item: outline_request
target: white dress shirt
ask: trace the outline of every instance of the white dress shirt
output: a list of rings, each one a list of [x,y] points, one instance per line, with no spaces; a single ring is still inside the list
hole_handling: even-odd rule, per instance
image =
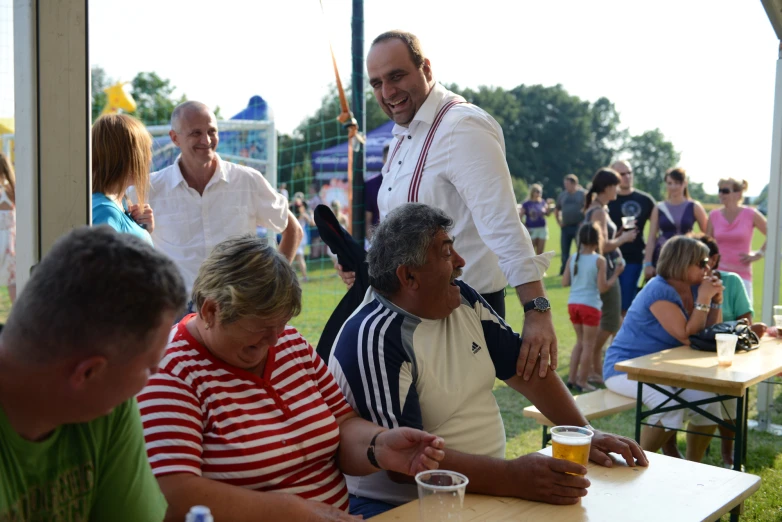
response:
[[[173,165],[151,174],[148,201],[154,212],[155,225],[152,237],[155,247],[166,253],[180,267],[189,294],[200,266],[216,244],[231,236],[256,233],[257,225],[279,232],[286,228],[288,216],[288,201],[273,188],[261,173],[252,168],[224,161],[218,157],[218,167],[201,195],[184,180],[179,165],[180,155]]]
[[[471,104],[457,104],[446,113],[434,136],[425,165],[417,201],[442,209],[454,220],[455,248],[466,262],[462,279],[482,294],[499,291],[509,283],[513,287],[541,279],[555,253],[549,252],[536,256],[529,234],[520,221],[505,155],[504,137],[500,125],[485,111]],[[395,124],[393,134],[401,142],[393,157],[389,157],[378,199],[381,221],[388,212],[407,202],[410,183],[428,132],[441,106],[458,96],[437,83],[407,128]],[[396,142],[389,149],[394,152]]]

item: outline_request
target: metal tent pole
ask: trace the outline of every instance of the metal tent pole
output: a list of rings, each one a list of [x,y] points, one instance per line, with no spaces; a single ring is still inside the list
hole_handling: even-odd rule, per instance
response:
[[[364,75],[364,9],[363,0],[352,0],[352,78],[351,83],[353,114],[358,123],[358,133],[364,133],[366,129],[365,112]],[[360,146],[354,153],[352,191],[353,196],[352,207],[352,235],[358,242],[363,244],[365,233],[364,177],[366,150],[366,146]]]

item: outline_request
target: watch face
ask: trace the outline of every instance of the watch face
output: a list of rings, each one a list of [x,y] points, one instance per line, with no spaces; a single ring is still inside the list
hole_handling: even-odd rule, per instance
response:
[[[535,310],[536,309],[541,311],[545,311],[549,309],[550,309],[550,303],[548,299],[544,297],[538,297],[534,299]]]

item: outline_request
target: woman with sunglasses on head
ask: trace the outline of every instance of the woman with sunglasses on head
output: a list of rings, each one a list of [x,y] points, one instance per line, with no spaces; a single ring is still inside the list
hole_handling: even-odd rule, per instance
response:
[[[750,251],[753,234],[755,227],[765,236],[767,229],[767,223],[765,217],[757,210],[743,205],[743,194],[747,189],[747,183],[744,179],[740,181],[733,178],[719,180],[719,199],[723,206],[710,212],[706,233],[714,238],[719,246],[721,255],[721,265],[723,270],[736,273],[741,277],[751,303],[753,299],[752,276],[751,264],[765,256],[766,243],[759,250],[755,252]]]
[[[706,327],[722,321],[723,284],[718,277],[709,275],[709,249],[701,242],[691,237],[677,236],[666,242],[660,254],[657,269],[658,274],[643,287],[631,305],[620,330],[606,354],[603,370],[606,387],[613,392],[636,399],[638,389],[637,382],[629,380],[626,373],[617,371],[614,367],[617,363],[683,345],[689,345],[689,336],[701,331]],[[700,462],[717,425],[702,415],[689,410],[676,410],[650,416],[649,424],[642,428],[640,444],[645,451],[658,451],[688,420],[686,459]],[[669,400],[665,394],[643,385],[643,403],[649,408],[654,408]],[[685,389],[679,394],[683,399],[692,402],[715,397],[713,393]],[[720,402],[700,406],[717,418],[722,419]],[[670,393],[676,393],[680,389],[665,386]]]
[[[666,185],[666,199],[655,206],[650,217],[650,224],[643,265],[645,279],[651,279],[657,273],[655,268],[663,245],[672,237],[687,234],[693,231],[696,222],[701,232],[706,230],[708,219],[705,209],[700,203],[691,199],[689,194],[686,171],[682,168],[677,167],[668,170],[664,178]]]

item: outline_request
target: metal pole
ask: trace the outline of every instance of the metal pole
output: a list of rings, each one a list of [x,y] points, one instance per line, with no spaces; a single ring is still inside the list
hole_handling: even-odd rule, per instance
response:
[[[364,71],[364,11],[363,0],[353,0],[352,7],[352,79],[351,83],[353,112],[358,124],[359,133],[365,133],[366,127],[365,116]],[[359,243],[363,244],[365,233],[364,176],[366,147],[362,146],[354,154],[352,192],[353,196],[352,209],[353,222],[352,227],[352,235]]]
[[[780,263],[782,216],[779,208],[782,201],[782,42],[780,42],[780,52],[776,67],[775,100],[774,105],[770,178],[768,194],[768,221],[766,258],[764,276],[764,288],[762,304],[762,319],[767,324],[773,324],[773,306],[779,303],[780,273]],[[770,405],[772,401],[772,386],[767,383],[759,383],[758,388],[757,408],[758,412],[758,424],[757,429],[765,431],[770,427]]]

